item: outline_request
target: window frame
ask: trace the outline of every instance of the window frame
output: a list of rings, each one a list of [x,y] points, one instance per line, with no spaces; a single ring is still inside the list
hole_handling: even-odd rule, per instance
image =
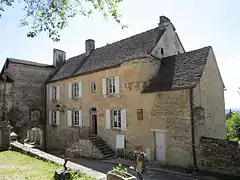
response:
[[[96,93],[97,89],[96,81],[92,81],[91,84],[91,92]]]
[[[112,129],[117,130],[121,130],[122,126],[122,119],[121,115],[122,115],[121,109],[114,109],[110,110],[110,115],[111,125]],[[114,115],[115,113],[116,111],[116,115]],[[114,119],[117,118],[116,120]],[[116,125],[114,124],[117,123]]]
[[[53,125],[57,125],[57,111],[54,111],[53,109],[52,114],[52,123]]]
[[[72,126],[75,127],[79,127],[80,125],[80,115],[78,110],[72,110]],[[76,121],[78,121],[78,124],[76,124]],[[76,119],[77,116],[78,119]]]
[[[80,93],[79,88],[79,83],[77,82],[73,83],[72,84],[72,98],[74,99],[79,98]]]
[[[115,77],[108,77],[107,80],[107,94],[115,94],[116,92]]]
[[[57,86],[53,86],[52,89],[52,101],[56,101],[57,99]]]
[[[143,109],[137,109],[137,121],[143,121]]]

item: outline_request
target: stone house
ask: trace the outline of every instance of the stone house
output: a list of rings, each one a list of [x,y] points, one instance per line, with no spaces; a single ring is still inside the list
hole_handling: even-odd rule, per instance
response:
[[[222,139],[226,138],[224,91],[224,86],[213,51],[212,47],[206,47],[188,52],[185,51],[173,25],[168,18],[161,16],[158,27],[108,45],[95,49],[94,40],[87,40],[85,53],[68,59],[64,65],[46,82],[47,92],[46,107],[47,111],[46,138],[47,149],[61,149],[70,133],[76,130],[86,130],[108,144],[112,149],[116,150],[116,135],[124,135],[125,146],[132,148],[139,145],[146,151],[150,160],[160,161],[164,163],[186,167],[196,166],[197,161],[199,141],[201,136]]]
[[[44,83],[56,70],[60,65],[64,63],[65,54],[66,53],[58,50],[54,50],[54,58],[53,65],[42,64],[34,62],[11,58],[7,58],[2,69],[1,74],[0,84],[1,92],[0,96],[1,100],[0,103],[0,107],[3,107],[3,99],[5,95],[6,101],[7,111],[6,116],[10,121],[13,127],[13,131],[17,133],[20,141],[23,142],[26,138],[29,133],[26,132],[32,128],[35,128],[34,132],[35,131],[39,133],[37,140],[42,148],[44,141],[43,137],[43,133],[45,130],[45,87]],[[4,87],[3,76],[6,72],[6,93],[4,93]],[[1,117],[3,114],[3,110],[0,113]],[[39,127],[38,131],[35,130]]]

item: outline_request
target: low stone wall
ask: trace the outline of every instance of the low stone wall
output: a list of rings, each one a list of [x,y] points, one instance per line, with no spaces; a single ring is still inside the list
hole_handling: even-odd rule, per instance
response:
[[[18,142],[12,142],[11,145],[11,149],[17,151],[31,156],[40,158],[41,160],[50,161],[54,163],[56,163],[60,165],[63,165],[64,161],[64,159],[63,159],[36,149],[25,146],[22,144]],[[107,175],[100,172],[94,170],[80,165],[69,161],[67,163],[67,167],[68,167],[73,170],[78,170],[82,173],[84,173],[89,176],[91,176],[97,179],[98,180],[105,180]]]
[[[202,137],[200,143],[200,168],[205,171],[208,171],[221,173],[231,175],[240,176],[240,144],[237,142],[215,139],[204,137]]]
[[[94,146],[90,140],[86,139],[80,139],[80,140],[76,142],[69,148],[67,148],[67,156],[74,157],[74,156],[85,157],[93,158],[98,159],[103,159],[103,154]]]

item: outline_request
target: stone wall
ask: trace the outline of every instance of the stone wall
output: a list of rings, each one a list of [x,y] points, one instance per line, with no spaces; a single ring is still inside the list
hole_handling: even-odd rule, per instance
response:
[[[27,134],[26,132],[33,127],[40,127],[43,131],[44,122],[45,118],[44,103],[45,102],[44,83],[45,81],[54,70],[52,66],[42,66],[42,67],[25,64],[13,63],[8,64],[8,71],[11,76],[13,80],[12,84],[7,86],[8,113],[8,117],[13,127],[13,131],[17,133],[21,141],[25,139]]]
[[[71,147],[67,149],[67,156],[74,156],[87,157],[92,158],[101,159],[103,158],[103,154],[94,146],[90,140],[86,139],[78,139],[80,140],[74,143],[73,143]]]
[[[202,137],[200,143],[200,162],[199,166],[202,170],[207,171],[215,172],[232,175],[236,175],[240,176],[240,144],[237,142],[215,139],[204,137]]]

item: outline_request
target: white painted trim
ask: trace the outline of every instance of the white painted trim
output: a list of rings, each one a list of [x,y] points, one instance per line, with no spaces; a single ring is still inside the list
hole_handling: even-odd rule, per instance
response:
[[[150,131],[155,132],[159,132],[166,133],[167,131],[168,130],[156,129],[150,129]]]

